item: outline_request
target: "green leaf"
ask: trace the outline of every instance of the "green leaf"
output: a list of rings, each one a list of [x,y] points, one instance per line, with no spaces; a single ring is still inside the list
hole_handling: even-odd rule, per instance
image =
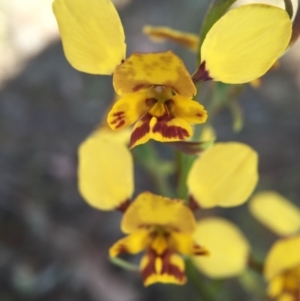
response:
[[[285,9],[288,14],[290,18],[291,19],[292,19],[293,13],[293,5],[291,0],[284,0],[285,4]]]
[[[187,200],[188,194],[188,190],[186,182],[187,182],[187,177],[191,167],[193,163],[196,158],[196,156],[194,156],[188,155],[177,150],[176,155],[177,170],[178,178],[177,191],[177,195],[180,199],[188,201]]]
[[[203,22],[202,25],[200,33],[199,51],[198,52],[200,53],[199,58],[199,62],[201,62],[201,55],[200,50],[203,42],[208,32],[214,24],[216,22],[225,14],[229,7],[237,1],[238,0],[213,0],[207,12]]]

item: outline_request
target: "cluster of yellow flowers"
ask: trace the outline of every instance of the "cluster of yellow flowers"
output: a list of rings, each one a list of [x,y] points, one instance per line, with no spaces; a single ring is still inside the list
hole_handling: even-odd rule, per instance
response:
[[[142,193],[136,197],[134,201],[130,203],[134,188],[132,155],[125,143],[120,140],[108,135],[103,129],[91,135],[79,148],[79,189],[85,200],[92,206],[101,210],[113,210],[117,208],[125,211],[121,225],[122,232],[130,235],[115,244],[110,250],[110,256],[114,257],[125,252],[134,254],[146,249],[146,253],[141,262],[140,267],[145,286],[157,282],[171,282],[179,284],[185,283],[184,262],[178,253],[191,256],[205,255],[210,254],[206,259],[195,257],[195,262],[208,276],[230,276],[240,273],[246,265],[249,248],[247,241],[237,228],[231,222],[218,218],[208,218],[196,223],[192,210],[185,204],[183,200],[167,198],[147,192]],[[193,164],[188,176],[187,183],[190,199],[202,208],[212,208],[217,206],[228,207],[238,206],[246,201],[255,187],[258,179],[258,157],[255,151],[245,144],[233,142],[217,143],[202,154]],[[230,250],[234,244],[235,251]],[[224,248],[220,248],[223,240]]]
[[[232,223],[222,218],[204,218],[197,222],[192,212],[197,206],[201,211],[206,208],[239,206],[247,201],[255,188],[258,180],[258,155],[251,147],[238,142],[213,143],[196,158],[187,176],[188,200],[172,199],[148,192],[141,193],[132,201],[134,190],[133,158],[130,149],[151,139],[161,142],[185,141],[193,136],[192,124],[201,124],[207,121],[207,112],[199,102],[192,99],[197,93],[196,84],[210,80],[231,84],[247,83],[257,79],[267,72],[288,47],[292,33],[292,23],[286,11],[274,6],[263,4],[248,4],[229,10],[212,25],[201,42],[193,35],[162,28],[145,27],[145,32],[156,39],[167,38],[182,43],[195,51],[200,43],[199,57],[200,64],[192,77],[187,71],[181,59],[171,51],[155,53],[133,53],[127,59],[124,31],[116,10],[110,0],[54,0],[53,8],[59,27],[66,56],[71,65],[78,70],[93,74],[113,74],[113,86],[119,98],[108,113],[107,122],[110,128],[103,126],[88,137],[79,147],[79,189],[84,199],[92,206],[101,210],[120,210],[124,212],[121,228],[127,236],[114,244],[108,252],[112,258],[124,253],[134,254],[145,251],[140,263],[141,275],[146,286],[157,282],[182,284],[186,283],[185,262],[181,255],[190,256],[197,267],[209,277],[229,277],[241,273],[247,266],[250,249],[249,243],[240,230]],[[300,300],[300,236],[292,236],[277,242],[270,252],[266,262],[265,275],[270,284],[269,295],[283,301]],[[251,203],[251,210],[259,219],[271,224],[279,221],[266,211],[273,210],[282,211],[280,200],[269,195],[256,195]],[[284,221],[278,226],[284,236],[300,229],[300,214],[293,216],[293,231],[281,227]],[[281,255],[290,251],[290,256],[283,261]],[[125,130],[133,124],[132,131]],[[277,205],[267,203],[275,201]],[[118,130],[115,135],[111,130]],[[287,212],[288,220],[292,218]]]

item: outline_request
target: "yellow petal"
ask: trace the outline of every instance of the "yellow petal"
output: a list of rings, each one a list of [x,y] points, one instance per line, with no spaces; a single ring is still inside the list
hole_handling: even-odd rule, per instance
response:
[[[151,250],[155,252],[156,254],[156,255],[160,256],[164,253],[166,252],[169,247],[169,245],[165,235],[163,234],[165,233],[159,233],[155,232],[153,233],[151,232],[153,239],[150,246]]]
[[[196,94],[196,89],[192,80],[181,59],[169,50],[168,52],[154,53],[134,53],[122,64],[117,67],[114,73],[113,81],[116,92],[120,95],[127,94],[156,85],[162,85],[171,88],[175,93],[192,98],[192,96]]]
[[[262,223],[278,234],[284,236],[293,234],[300,230],[300,212],[299,208],[282,196],[274,191],[267,191],[255,195],[249,204],[249,208],[252,214]]]
[[[194,233],[196,223],[192,212],[182,201],[173,199],[165,198],[161,196],[153,194],[149,192],[144,192],[139,195],[126,211],[122,219],[121,228],[123,232],[128,233],[134,232],[143,227],[153,226],[153,225],[172,228],[185,233]]]
[[[295,296],[292,294],[288,292],[284,293],[281,295],[280,296],[278,299],[278,301],[295,301]]]
[[[123,144],[106,137],[101,134],[101,132],[97,131],[86,139],[79,147],[79,163],[78,172],[79,190],[84,199],[92,206],[98,209],[105,210],[111,210],[116,208],[126,201],[131,198],[134,189],[132,156],[127,147]]]
[[[170,107],[171,111],[171,115],[172,114],[178,118],[182,119],[189,123],[194,124],[199,124],[204,123],[207,119],[207,112],[202,105],[195,101],[179,95],[173,95],[171,99],[173,103]]]
[[[174,231],[170,233],[169,243],[170,247],[178,253],[186,255],[208,255],[209,253],[206,249],[206,248],[200,246],[195,243],[193,238],[191,234],[188,234]]]
[[[149,36],[153,41],[157,42],[172,41],[185,47],[189,49],[194,52],[196,52],[199,43],[199,39],[198,35],[181,31],[175,30],[168,27],[160,26],[150,26],[148,25],[143,27],[143,32]]]
[[[106,122],[105,121],[105,126],[101,125],[100,127],[95,130],[97,131],[101,131],[102,138],[103,137],[113,140],[118,143],[126,145],[128,145],[130,140],[131,130],[130,128],[126,128],[118,131],[114,131],[110,128],[108,126]]]
[[[127,95],[116,101],[109,113],[107,119],[109,126],[114,130],[123,128],[128,126],[135,122],[151,108],[152,105],[153,104],[147,101],[147,96],[146,92],[138,92],[132,93]]]
[[[256,152],[246,144],[234,142],[218,143],[203,153],[194,163],[188,175],[187,184],[189,189],[189,193],[200,206],[206,208],[210,208],[215,206],[228,207],[237,206],[245,202],[251,194],[257,184],[258,176],[257,166],[258,164],[258,157]]]
[[[194,237],[196,242],[204,246],[209,252],[209,256],[203,256],[193,257],[193,261],[198,268],[206,275],[213,278],[231,277],[240,274],[246,267],[250,247],[248,242],[241,231],[233,223],[221,218],[206,218],[198,222],[196,231]]]
[[[278,296],[279,295],[280,295],[284,288],[284,277],[281,275],[277,275],[279,276],[275,276],[270,282],[268,286],[268,291],[267,289],[268,295],[269,297],[273,298]]]
[[[64,51],[67,58],[71,65],[77,70],[93,74],[112,74],[117,65],[119,65],[125,57],[126,45],[124,41],[125,39],[122,25],[117,12],[110,0],[55,0],[53,3],[53,10],[57,20],[62,40]]]
[[[267,281],[270,281],[274,277],[290,269],[295,268],[300,265],[300,235],[296,236],[278,240],[271,248],[266,258],[264,269],[264,275]]]
[[[142,229],[135,232],[133,233],[124,238],[117,241],[109,250],[109,256],[111,257],[115,257],[119,255],[120,254],[125,253],[136,254],[147,248],[150,242],[151,242],[151,238],[148,231],[144,229]]]
[[[208,70],[210,77],[217,81],[236,84],[249,82],[261,76],[266,73],[285,50],[290,40],[292,24],[287,13],[283,10],[279,8],[262,4],[251,4],[242,6],[231,10],[220,19],[214,25],[208,33],[202,45],[201,54],[202,62],[205,62],[205,69]]]

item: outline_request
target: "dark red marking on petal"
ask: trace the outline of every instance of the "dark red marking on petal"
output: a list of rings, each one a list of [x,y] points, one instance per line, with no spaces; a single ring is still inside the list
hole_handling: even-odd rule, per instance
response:
[[[157,101],[157,99],[153,98],[147,98],[145,101],[146,105],[150,108],[152,108],[152,107]]]
[[[123,202],[117,207],[115,209],[124,213],[130,205],[131,204],[130,199],[128,199]]]
[[[206,63],[204,60],[200,65],[196,71],[192,76],[192,81],[193,79],[194,84],[196,84],[200,82],[211,80],[214,78],[210,77],[208,70],[206,70]]]
[[[125,245],[121,244],[122,245],[119,245],[117,249],[117,253],[118,255],[126,253],[129,253]]]
[[[171,99],[169,99],[165,101],[164,104],[165,108],[168,112],[170,115],[172,111],[172,106],[174,105],[174,101]]]
[[[264,265],[263,263],[258,261],[255,259],[250,255],[249,255],[247,263],[248,263],[248,267],[249,267],[258,272],[261,274],[262,274],[264,269]]]
[[[205,249],[199,245],[195,244],[194,245],[193,249],[194,255],[201,256],[205,256],[209,255],[209,252]]]
[[[155,267],[155,263],[156,253],[152,250],[148,250],[145,256],[147,256],[149,261],[145,268],[141,270],[141,275],[144,282],[145,282],[148,277],[154,274],[156,274]]]
[[[125,120],[121,120],[116,127],[117,128],[119,128],[125,124]]]
[[[118,117],[124,115],[125,112],[124,111],[121,111],[114,113],[113,116],[117,116]]]
[[[134,129],[134,130],[131,135],[130,142],[130,148],[140,139],[148,133],[149,133],[150,129],[150,121],[152,117],[150,114],[145,114],[141,119],[141,120],[143,123],[142,125]]]
[[[153,133],[159,132],[163,137],[168,138],[178,138],[179,140],[183,140],[189,137],[188,131],[185,129],[181,127],[173,125],[170,126],[166,123],[174,118],[174,117],[170,115],[165,115],[157,118],[157,122],[152,129]]]
[[[188,201],[188,207],[193,211],[195,211],[201,208],[201,207],[192,195],[190,195]]]
[[[116,129],[119,128],[125,124],[125,119],[124,121],[125,116],[125,112],[123,111],[119,111],[121,112],[117,112],[112,115],[115,117],[111,122],[110,120],[110,124],[115,125],[113,124],[117,124],[115,126]]]
[[[202,113],[197,113],[196,116],[199,117],[203,117],[205,115]]]
[[[172,254],[175,254],[170,250],[168,250],[163,256],[163,265],[161,274],[166,274],[164,273],[174,276],[180,283],[184,282],[186,278],[185,273],[178,268],[179,267],[175,265],[170,262],[170,257],[171,259]]]
[[[185,273],[179,269],[176,265],[172,264],[170,261],[172,254],[175,254],[172,250],[168,249],[162,254],[160,255],[156,253],[154,249],[149,249],[146,254],[146,257],[147,255],[149,261],[147,265],[141,272],[142,277],[144,282],[148,279],[147,278],[154,274],[155,275],[161,275],[166,274],[174,276],[180,283],[184,283],[186,279]],[[155,260],[159,257],[160,257],[163,263],[161,272],[158,274],[155,269]]]

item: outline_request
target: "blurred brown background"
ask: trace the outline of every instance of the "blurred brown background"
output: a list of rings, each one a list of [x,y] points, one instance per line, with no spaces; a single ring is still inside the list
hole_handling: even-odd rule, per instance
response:
[[[193,280],[183,287],[155,285],[145,289],[138,275],[121,270],[108,262],[107,250],[114,241],[122,236],[119,229],[120,212],[100,212],[89,207],[78,194],[76,185],[77,147],[99,122],[113,96],[111,77],[93,76],[77,72],[67,63],[62,50],[55,21],[51,11],[51,0],[0,0],[0,216],[0,301],[27,300],[119,301],[158,300],[201,300]],[[232,118],[228,111],[220,112],[214,123],[220,141],[235,140],[247,142],[259,152],[261,179],[258,189],[275,189],[300,206],[300,120],[300,44],[298,43],[282,60],[280,69],[265,76],[259,91],[247,86],[241,100],[245,121],[244,129],[237,135],[232,130]],[[203,0],[115,0],[126,32],[128,49],[127,54],[137,51],[145,52],[171,49],[182,57],[190,72],[194,72],[196,60],[194,54],[174,44],[154,44],[141,33],[144,24],[165,25],[178,29],[198,33],[208,2]],[[264,254],[276,236],[253,220],[245,205],[228,211],[219,209],[209,212],[227,216],[240,225],[260,254]],[[215,300],[257,300],[242,288],[237,278],[217,283]],[[138,166],[136,180],[137,191],[149,189],[153,186],[152,180]],[[205,284],[212,284],[199,274],[199,279]]]

